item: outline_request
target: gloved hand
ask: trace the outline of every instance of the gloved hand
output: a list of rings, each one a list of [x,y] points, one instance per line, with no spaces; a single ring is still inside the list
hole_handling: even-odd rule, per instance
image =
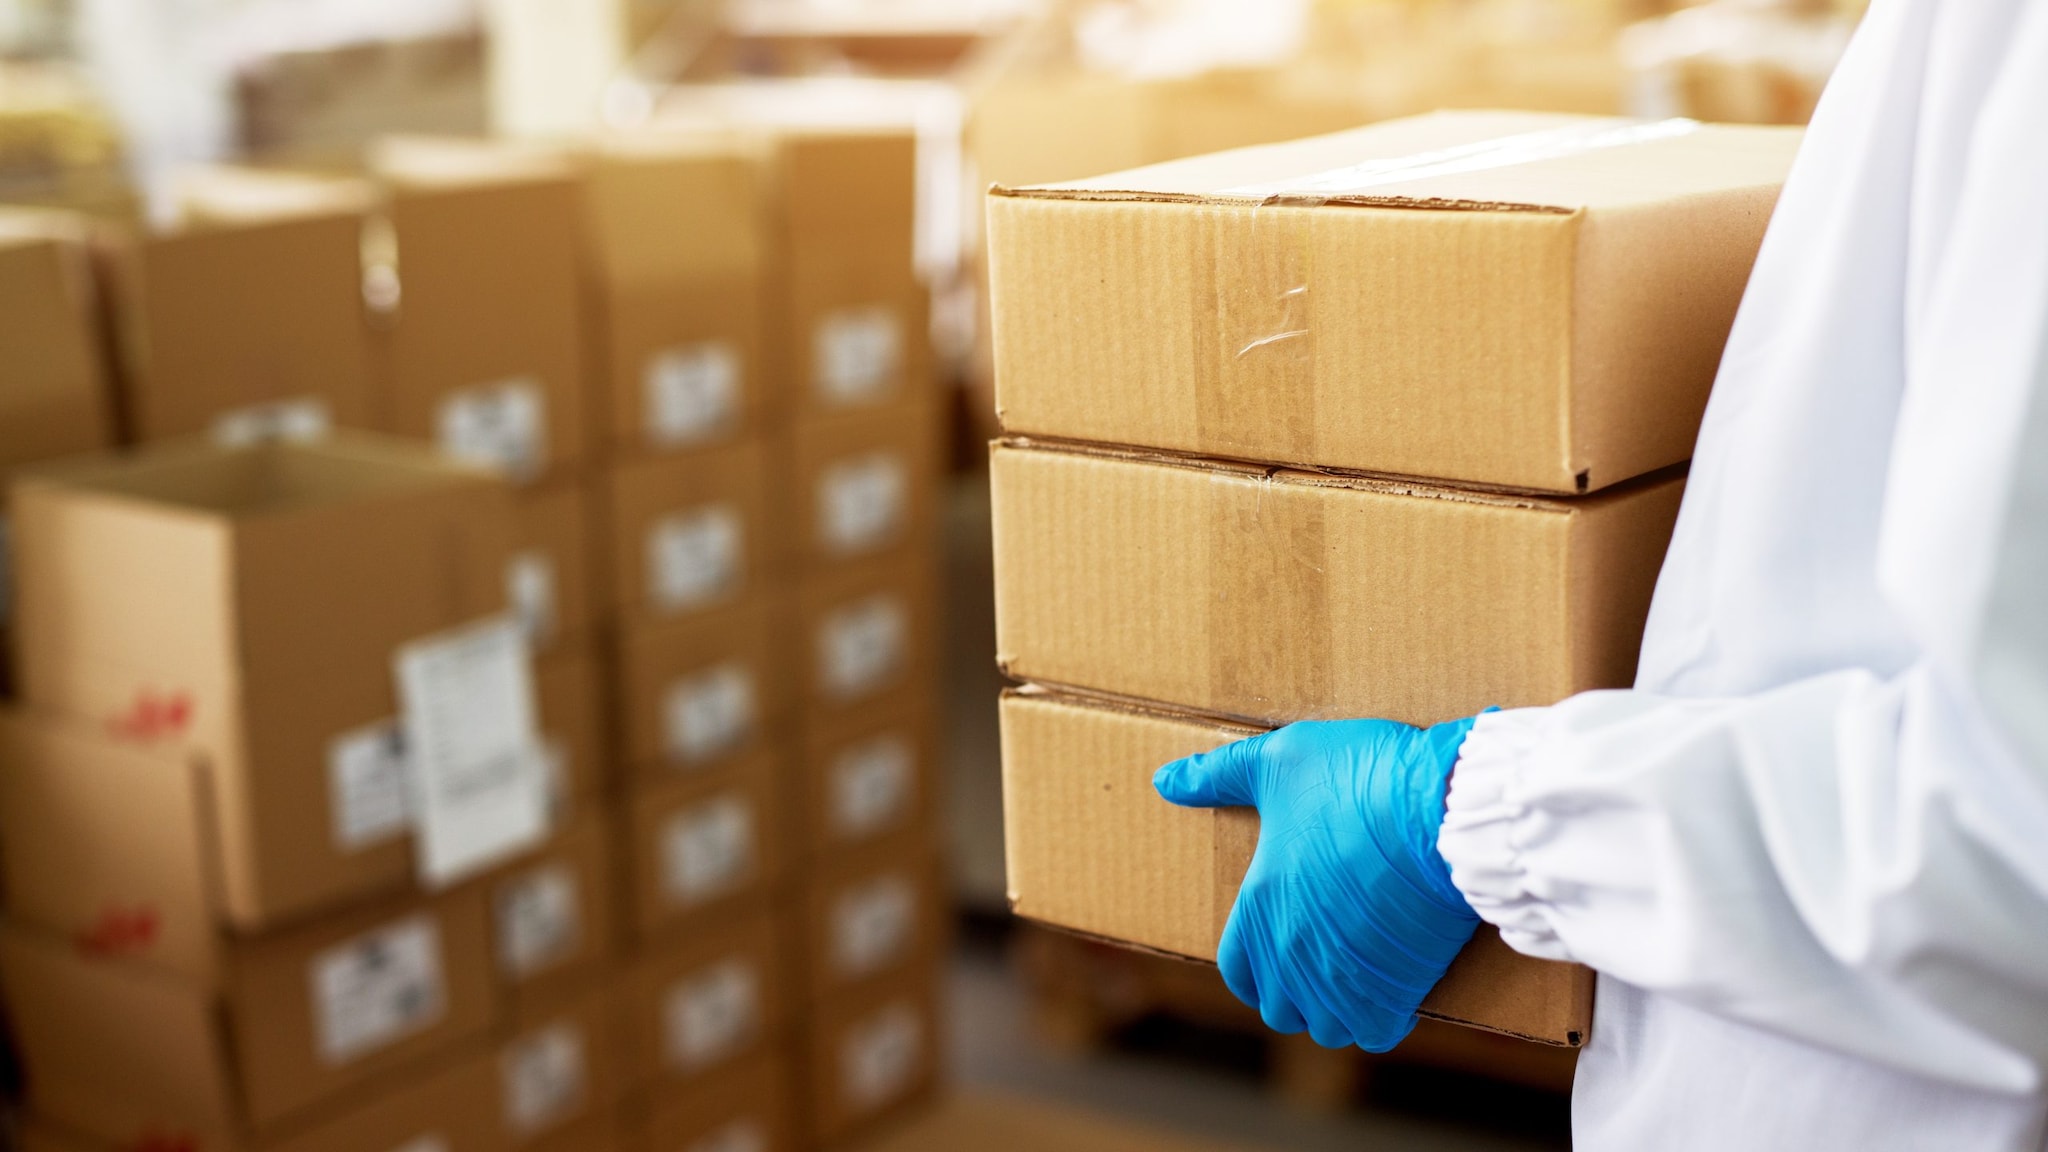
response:
[[[1422,729],[1390,721],[1368,720],[1297,724],[1168,764],[1155,774],[1155,789],[1170,803],[1193,807],[1255,806],[1262,817],[1258,847],[1220,943],[1219,965],[1229,989],[1281,1033],[1307,1032],[1323,1047],[1388,1051],[1414,1028],[1417,1008],[1479,925],[1436,847],[1450,774],[1473,719]]]

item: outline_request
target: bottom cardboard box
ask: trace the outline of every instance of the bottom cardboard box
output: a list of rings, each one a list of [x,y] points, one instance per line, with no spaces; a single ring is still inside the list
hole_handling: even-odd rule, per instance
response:
[[[766,1052],[715,1074],[690,1090],[654,1101],[632,1146],[636,1152],[794,1152],[797,1148],[786,1055],[780,1051]]]
[[[1210,963],[1257,842],[1257,814],[1249,809],[1187,810],[1165,804],[1150,783],[1160,764],[1254,734],[1257,730],[1152,706],[1027,688],[1005,693],[1001,708],[1006,857],[1012,910],[1020,917],[1109,941]],[[1490,926],[1483,926],[1421,1008],[1424,1016],[1549,1044],[1579,1047],[1590,1034],[1593,975],[1582,967],[1527,958],[1509,949]]]
[[[806,1033],[802,1072],[806,1079],[804,1105],[813,1141],[830,1146],[884,1126],[929,1099],[938,1086],[941,1041],[939,969],[922,966],[853,996],[841,997],[817,1006]]]

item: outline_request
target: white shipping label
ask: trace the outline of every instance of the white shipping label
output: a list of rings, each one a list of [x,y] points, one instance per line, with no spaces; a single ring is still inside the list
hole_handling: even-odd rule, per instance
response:
[[[758,1121],[749,1118],[736,1120],[690,1145],[686,1152],[769,1152],[768,1134]]]
[[[578,887],[573,872],[565,865],[554,865],[523,874],[501,884],[495,894],[498,933],[497,946],[501,971],[515,979],[526,979],[575,956],[581,941],[582,919]]]
[[[221,414],[212,423],[212,438],[218,444],[229,447],[238,447],[271,442],[311,442],[324,438],[331,429],[331,415],[327,402],[316,397],[305,397],[254,405]]]
[[[396,721],[384,721],[345,733],[331,740],[328,751],[331,820],[335,845],[345,852],[354,852],[392,840],[411,829],[411,787],[403,732]]]
[[[329,1065],[339,1065],[428,1029],[443,1017],[447,1005],[438,926],[428,915],[418,915],[360,936],[316,956],[309,971],[319,1053]]]
[[[892,733],[846,747],[834,760],[829,771],[829,809],[832,833],[838,838],[852,840],[867,838],[900,825],[910,816],[916,768],[912,741],[901,735]]]
[[[720,435],[736,423],[742,384],[742,367],[739,352],[729,343],[709,342],[667,349],[649,358],[644,371],[645,417],[649,440],[657,447],[670,447],[699,442]]]
[[[904,531],[910,486],[908,467],[902,455],[879,452],[839,462],[825,470],[818,482],[817,505],[819,540],[828,551],[843,554],[868,552],[891,543]]]
[[[507,604],[534,647],[542,647],[553,641],[558,629],[556,566],[552,557],[544,551],[535,550],[516,554],[508,563],[506,575]]]
[[[655,606],[666,613],[701,607],[738,594],[743,579],[744,531],[740,513],[730,505],[712,505],[672,515],[657,522],[648,535],[649,586]]]
[[[832,699],[847,701],[865,698],[890,686],[904,670],[909,627],[908,614],[901,600],[883,594],[838,610],[824,620],[817,639],[821,690]]]
[[[913,1005],[898,1002],[851,1029],[843,1039],[840,1053],[843,1096],[855,1109],[867,1111],[892,1102],[914,1085],[922,1058],[923,1038],[919,1012]]]
[[[899,874],[883,877],[842,893],[835,903],[832,918],[832,956],[836,971],[848,980],[868,977],[887,969],[908,954],[915,933],[917,913],[917,888],[910,878]]]
[[[671,818],[663,832],[663,891],[676,906],[687,907],[724,895],[742,886],[754,873],[756,842],[755,814],[751,803],[743,796],[727,794],[681,812]]]
[[[501,1056],[504,1112],[508,1127],[521,1136],[531,1136],[575,1116],[586,1103],[587,1059],[583,1034],[570,1024],[558,1024],[514,1043]]]
[[[667,1060],[671,1067],[685,1072],[701,1069],[740,1053],[755,1037],[761,1028],[761,975],[743,959],[731,959],[673,986],[665,997],[663,1023]]]
[[[538,845],[549,831],[549,790],[546,753],[537,731],[531,667],[525,636],[516,622],[507,617],[407,645],[397,655],[397,676],[408,748],[419,872],[436,887],[454,883]]]
[[[876,305],[845,309],[828,314],[819,321],[814,337],[815,386],[820,398],[834,405],[851,405],[875,402],[886,398],[900,377],[904,346],[902,326],[892,307]]]
[[[450,1146],[445,1137],[438,1134],[427,1134],[408,1141],[404,1144],[391,1150],[391,1152],[450,1152]]]
[[[532,480],[544,470],[548,451],[545,398],[540,382],[528,376],[464,389],[442,399],[436,423],[440,448],[459,459],[500,469],[517,481]]]
[[[664,703],[665,743],[669,757],[682,765],[699,765],[743,745],[755,730],[757,708],[754,680],[748,667],[730,663],[674,683],[667,692]]]

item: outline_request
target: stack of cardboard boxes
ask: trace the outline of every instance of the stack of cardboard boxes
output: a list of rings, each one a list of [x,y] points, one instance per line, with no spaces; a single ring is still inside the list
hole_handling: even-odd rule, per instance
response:
[[[1375,715],[1422,725],[1628,683],[1701,412],[1756,249],[1798,139],[1796,132],[1514,113],[1448,113],[1064,185],[998,191],[989,204],[1001,440],[992,461],[1000,660],[1026,686],[1002,706],[1009,885],[1017,912],[1056,926],[1210,960],[1257,838],[1255,813],[1174,810],[1149,785],[1159,764],[1285,722]],[[1590,1020],[1591,978],[1574,968],[1519,958],[1482,931],[1425,1005],[1425,1014],[1560,1045],[1582,1043]]]

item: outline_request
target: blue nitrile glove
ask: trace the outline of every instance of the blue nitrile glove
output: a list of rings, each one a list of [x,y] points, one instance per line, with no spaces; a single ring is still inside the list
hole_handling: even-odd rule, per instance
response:
[[[1418,1006],[1480,924],[1436,848],[1449,778],[1473,719],[1422,729],[1394,722],[1366,720],[1296,724],[1165,765],[1155,776],[1154,786],[1167,801],[1189,807],[1255,806],[1262,817],[1258,847],[1219,945],[1219,967],[1231,991],[1283,1034],[1307,1030],[1320,1046],[1386,1052],[1413,1030]]]

